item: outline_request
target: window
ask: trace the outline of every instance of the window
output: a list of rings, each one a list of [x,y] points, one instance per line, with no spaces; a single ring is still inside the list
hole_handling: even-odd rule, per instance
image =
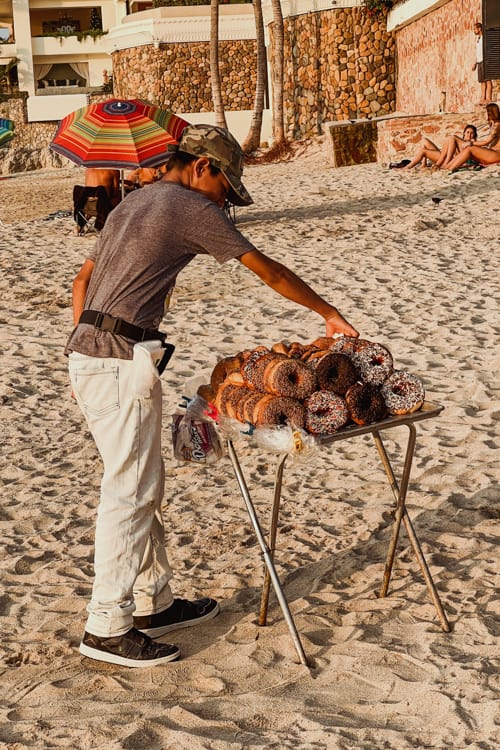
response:
[[[485,75],[487,79],[492,80],[500,79],[500,4],[499,0],[483,0],[483,25],[484,63]]]

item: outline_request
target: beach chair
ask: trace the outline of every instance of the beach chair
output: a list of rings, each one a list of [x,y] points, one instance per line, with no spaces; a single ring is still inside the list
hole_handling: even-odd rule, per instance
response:
[[[103,186],[91,187],[75,185],[73,189],[73,216],[77,226],[77,234],[82,235],[90,233],[94,233],[98,234],[103,227],[109,214],[112,209],[112,205],[110,199],[106,190]]]

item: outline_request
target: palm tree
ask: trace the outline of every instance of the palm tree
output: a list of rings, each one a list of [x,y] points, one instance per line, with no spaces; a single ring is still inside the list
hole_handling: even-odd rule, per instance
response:
[[[267,77],[267,65],[264,26],[261,0],[253,0],[253,5],[255,18],[257,49],[257,68],[256,85],[253,114],[248,135],[242,145],[243,152],[248,154],[257,149],[260,144]]]
[[[273,75],[273,134],[276,145],[285,142],[284,126],[284,24],[280,0],[271,0],[273,13],[274,33],[273,56],[274,60]]]
[[[211,15],[210,38],[210,68],[212,96],[214,107],[216,125],[222,127],[227,128],[221,89],[221,82],[219,64],[219,0],[211,0]]]

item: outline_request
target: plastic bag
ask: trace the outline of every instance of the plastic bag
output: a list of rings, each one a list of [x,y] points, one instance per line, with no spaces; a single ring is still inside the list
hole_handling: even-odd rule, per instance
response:
[[[207,402],[197,395],[195,399],[187,400],[187,406],[184,410],[180,410],[172,415],[172,440],[174,455],[177,459],[185,461],[206,464],[216,463],[224,454],[223,446],[215,424],[211,418]]]
[[[258,447],[275,452],[282,453],[288,453],[292,458],[300,460],[309,458],[311,454],[318,451],[319,447],[318,443],[314,437],[303,430],[295,429],[289,426],[284,427],[259,427],[253,432],[251,437]]]

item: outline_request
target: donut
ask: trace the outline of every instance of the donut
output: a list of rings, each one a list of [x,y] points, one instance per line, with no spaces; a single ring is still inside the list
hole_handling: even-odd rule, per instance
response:
[[[240,412],[243,419],[241,421],[247,422],[254,425],[254,410],[256,405],[265,394],[252,390],[251,395],[247,396],[242,400],[241,405]]]
[[[224,381],[218,388],[214,403],[218,411],[225,416],[230,416],[235,419],[234,415],[233,406],[237,401],[240,396],[241,386],[234,385],[227,381]]]
[[[333,343],[329,347],[332,351],[342,353],[350,356],[371,342],[364,339],[359,339],[355,337],[350,337],[342,335],[333,339]]]
[[[317,379],[314,370],[308,365],[297,360],[286,358],[276,358],[273,360],[269,361],[264,370],[263,375],[263,385],[265,391],[274,395],[291,398],[301,401],[312,393],[317,389]]]
[[[343,396],[351,385],[353,385],[358,379],[358,374],[355,366],[352,362],[349,357],[344,354],[335,352],[328,352],[323,354],[320,358],[313,360],[309,360],[314,368],[320,389],[326,391],[331,391],[339,395]]]
[[[267,394],[262,396],[254,405],[252,422],[256,427],[265,426],[273,426],[284,427],[288,425],[294,428],[301,429],[304,427],[305,412],[304,406],[298,401],[292,398],[278,397]]]
[[[289,357],[295,359],[301,359],[306,353],[310,351],[309,345],[305,345],[298,342],[292,342],[289,347],[288,354]]]
[[[377,343],[370,343],[356,350],[351,356],[352,361],[359,371],[359,375],[362,382],[374,385],[380,385],[390,376],[393,370],[393,358],[389,351],[383,346]]]
[[[329,391],[324,390],[320,390],[315,392],[304,401],[305,413],[305,427],[308,432],[315,435],[329,435],[334,433],[346,424],[349,418],[349,413],[346,402],[343,398]]]
[[[198,395],[206,401],[213,403],[216,397],[216,393],[210,384],[203,384],[198,387],[197,391],[197,395]]]
[[[259,390],[259,389],[254,380],[256,373],[255,366],[259,359],[265,355],[270,354],[270,350],[266,347],[258,347],[250,352],[250,353],[245,359],[241,367],[243,378],[246,386]]]
[[[387,408],[379,388],[376,387],[371,384],[361,383],[356,383],[347,390],[345,398],[351,419],[357,424],[362,425],[370,424],[384,418],[387,413]]]
[[[267,352],[255,359],[255,360],[251,366],[251,373],[252,387],[259,391],[263,392],[267,391],[264,384],[265,377],[265,373],[271,363],[278,361],[289,361],[289,358],[284,354],[273,352]],[[280,395],[288,395],[286,394],[277,394]]]
[[[271,348],[272,351],[275,352],[287,355],[288,357],[289,347],[285,342],[276,342]]]
[[[319,337],[312,342],[310,346],[315,348],[320,349],[325,351],[330,349],[334,344],[337,340],[337,338],[324,336],[323,337]]]
[[[425,395],[425,390],[422,381],[416,376],[402,370],[395,370],[383,384],[381,388],[381,393],[389,412],[394,415],[402,415],[412,413],[420,409],[424,401]]]
[[[213,390],[217,391],[218,388],[226,378],[229,373],[240,370],[242,363],[242,356],[240,354],[233,356],[224,358],[217,362],[212,372],[210,380],[210,384]]]

